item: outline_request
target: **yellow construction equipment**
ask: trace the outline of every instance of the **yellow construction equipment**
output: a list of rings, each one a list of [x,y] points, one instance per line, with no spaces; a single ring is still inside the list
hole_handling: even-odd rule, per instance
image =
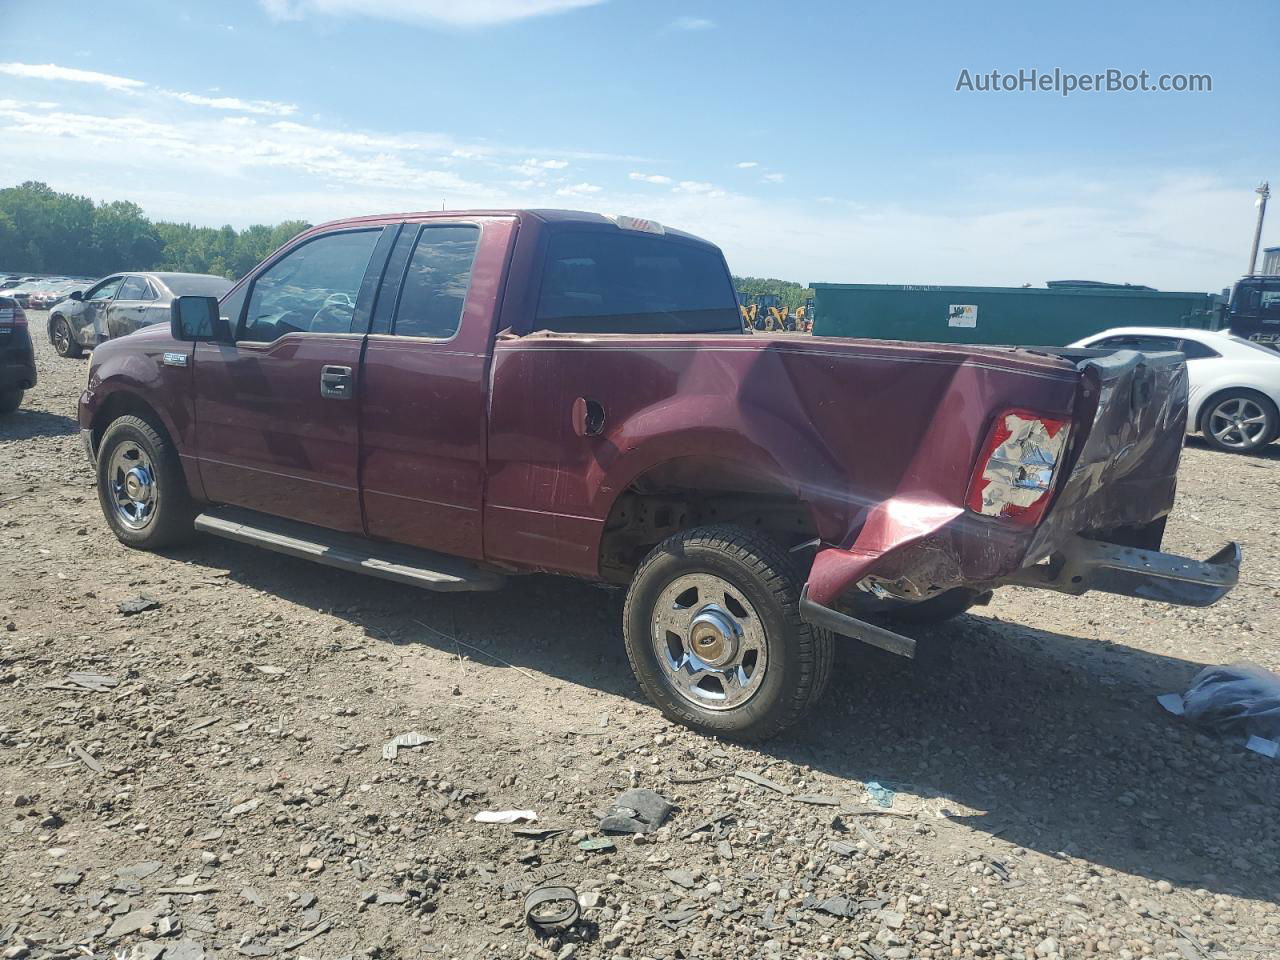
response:
[[[740,304],[740,310],[744,324],[751,329],[770,332],[783,331],[812,332],[812,307],[810,301],[792,311],[789,307],[781,304],[779,296],[762,294],[751,297],[751,302]]]

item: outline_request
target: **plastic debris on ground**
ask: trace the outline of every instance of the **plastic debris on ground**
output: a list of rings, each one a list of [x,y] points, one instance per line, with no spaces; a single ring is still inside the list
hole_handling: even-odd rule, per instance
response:
[[[882,807],[887,808],[891,808],[896,795],[896,791],[876,781],[867,781],[864,786],[868,795],[873,802]]]
[[[400,749],[413,748],[435,742],[435,738],[424,735],[415,731],[411,731],[401,734],[391,739],[383,747],[382,758],[394,762]]]
[[[1246,749],[1271,758],[1280,756],[1280,676],[1253,663],[1206,667],[1197,674],[1184,694],[1166,694],[1156,698],[1161,706],[1172,714],[1205,731],[1244,745]]]
[[[481,811],[474,816],[474,821],[479,823],[500,824],[510,824],[536,821],[538,818],[536,812],[531,810],[504,810],[502,811]]]
[[[141,595],[121,602],[116,606],[119,612],[128,616],[159,608],[161,604],[159,600],[145,595]]]
[[[644,834],[651,833],[663,824],[673,809],[673,805],[658,793],[645,789],[629,789],[616,798],[600,820],[599,826],[600,832],[622,834]]]

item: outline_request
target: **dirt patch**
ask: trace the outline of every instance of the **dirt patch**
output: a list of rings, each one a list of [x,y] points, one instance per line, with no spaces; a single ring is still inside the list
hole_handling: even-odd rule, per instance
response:
[[[849,643],[824,707],[789,738],[759,750],[722,744],[669,725],[641,698],[623,656],[617,594],[567,579],[523,578],[498,595],[433,595],[210,539],[162,556],[126,550],[105,529],[73,421],[86,361],[63,361],[38,342],[41,383],[0,427],[0,942],[9,960],[128,952],[141,960],[252,957],[1008,957],[1272,957],[1280,938],[1280,765],[1190,732],[1156,706],[1155,695],[1182,689],[1202,664],[1249,660],[1280,670],[1280,526],[1275,522],[1280,446],[1259,457],[1230,456],[1189,445],[1167,548],[1204,556],[1232,537],[1244,543],[1243,585],[1216,608],[1194,611],[1099,595],[1076,600],[1014,589],[946,627],[913,630],[922,650],[915,664]],[[632,786],[655,789],[677,807],[657,832],[581,848],[617,795]],[[539,938],[524,924],[524,894],[543,883],[567,884],[580,894],[582,918],[571,930]],[[535,824],[478,824],[476,812],[534,809]],[[384,759],[384,743],[412,730],[427,740]]]

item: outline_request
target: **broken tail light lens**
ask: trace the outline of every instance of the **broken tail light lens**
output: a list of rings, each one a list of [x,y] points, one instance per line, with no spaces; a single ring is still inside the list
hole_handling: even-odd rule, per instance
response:
[[[1070,428],[1070,420],[1046,417],[1023,410],[1013,409],[1002,412],[993,424],[976,463],[966,502],[969,509],[981,515],[1007,519],[1024,526],[1034,526],[1042,517],[1050,500],[1058,467],[1065,451]]]

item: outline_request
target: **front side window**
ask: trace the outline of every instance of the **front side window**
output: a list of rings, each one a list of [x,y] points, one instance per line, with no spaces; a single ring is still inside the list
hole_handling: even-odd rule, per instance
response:
[[[1260,293],[1260,308],[1264,318],[1271,321],[1280,320],[1280,282],[1272,281],[1267,281],[1262,286]]]
[[[360,286],[381,231],[380,229],[326,234],[295,248],[256,277],[237,339],[259,342],[271,342],[286,334],[299,332],[342,333],[350,332]]]
[[[714,248],[629,231],[569,230],[554,233],[548,247],[536,316],[535,328],[563,332],[634,333],[742,333],[742,321],[733,287],[722,257]]]
[[[83,296],[85,300],[102,301],[109,300],[114,297],[124,278],[122,277],[112,277],[93,288]]]
[[[143,278],[134,276],[130,276],[124,281],[119,290],[118,299],[128,301],[140,300],[145,299],[145,293],[147,285]]]
[[[467,293],[480,232],[478,227],[470,225],[425,226],[421,231],[405,272],[393,328],[395,335],[442,339],[451,338],[458,330]]]

